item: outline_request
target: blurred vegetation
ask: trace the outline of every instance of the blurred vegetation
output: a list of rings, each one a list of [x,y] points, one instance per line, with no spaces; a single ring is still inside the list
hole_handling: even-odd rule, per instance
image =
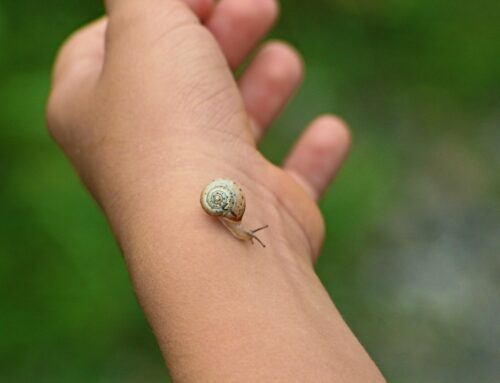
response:
[[[352,125],[355,139],[352,155],[336,183],[322,202],[328,229],[323,254],[316,269],[346,319],[391,382],[497,382],[500,375],[499,363],[500,271],[499,265],[500,187],[500,3],[495,0],[466,1],[388,0],[381,2],[366,0],[282,0],[282,17],[271,37],[285,39],[298,47],[305,59],[308,72],[304,87],[262,145],[264,153],[279,163],[305,124],[318,113],[336,112]],[[102,14],[100,0],[69,0],[23,1],[5,0],[0,3],[0,269],[0,382],[163,382],[167,375],[152,335],[136,303],[125,268],[104,218],[81,186],[74,173],[44,129],[44,104],[49,87],[51,63],[61,42],[72,30]]]

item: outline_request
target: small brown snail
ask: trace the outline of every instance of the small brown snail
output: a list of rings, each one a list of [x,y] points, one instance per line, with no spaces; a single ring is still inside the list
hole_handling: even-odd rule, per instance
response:
[[[225,179],[216,179],[208,184],[204,189],[201,194],[200,200],[202,207],[207,214],[218,217],[227,229],[237,238],[241,240],[250,240],[252,244],[254,239],[258,241],[264,248],[265,246],[255,233],[268,227],[267,225],[254,230],[250,230],[244,227],[241,222],[246,206],[245,196],[240,186],[231,180]]]

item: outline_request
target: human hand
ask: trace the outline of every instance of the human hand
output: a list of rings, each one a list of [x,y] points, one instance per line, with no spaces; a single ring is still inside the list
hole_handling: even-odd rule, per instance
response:
[[[324,228],[316,202],[340,166],[349,146],[349,131],[336,117],[324,116],[311,123],[281,167],[269,163],[257,150],[257,143],[302,80],[301,58],[287,45],[275,42],[264,45],[237,84],[232,73],[273,24],[277,13],[276,0],[223,0],[214,5],[214,0],[106,0],[108,17],[79,31],[65,44],[57,60],[48,108],[48,127],[107,216],[124,254],[139,301],[151,325],[175,381],[258,381],[375,382],[385,381],[340,316],[311,267],[320,250]],[[259,235],[268,246],[261,257],[248,242],[237,241],[201,209],[198,201],[203,187],[214,178],[231,178],[240,184],[245,191],[248,209],[243,220],[249,228],[268,224],[270,228]]]
[[[232,73],[269,29],[278,14],[275,0],[225,0],[215,6],[211,0],[191,0],[184,2],[176,0],[107,0],[108,19],[102,19],[76,33],[63,47],[55,67],[52,91],[48,108],[48,124],[52,134],[71,160],[86,185],[106,212],[119,239],[126,236],[121,234],[120,222],[127,221],[140,209],[146,209],[144,200],[173,212],[169,226],[179,227],[178,216],[186,220],[191,208],[196,209],[194,224],[201,220],[197,232],[205,231],[207,237],[221,241],[220,246],[246,246],[207,223],[209,219],[196,216],[202,213],[197,201],[204,185],[213,178],[232,178],[244,187],[249,208],[243,220],[250,226],[270,224],[269,232],[261,234],[271,249],[310,260],[316,259],[323,239],[323,221],[315,203],[339,168],[349,147],[349,132],[336,117],[323,116],[310,125],[290,153],[282,168],[272,165],[258,151],[256,145],[299,84],[302,76],[301,60],[295,51],[284,43],[274,42],[264,45],[237,84]]]

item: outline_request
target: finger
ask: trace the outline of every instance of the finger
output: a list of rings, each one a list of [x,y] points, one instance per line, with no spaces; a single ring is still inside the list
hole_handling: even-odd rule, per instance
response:
[[[107,24],[107,20],[104,17],[79,30],[72,35],[63,46],[60,51],[54,67],[53,76],[53,85],[57,84],[63,78],[70,76],[87,76],[91,75],[96,76],[101,72],[104,56],[104,38]]]
[[[303,76],[303,66],[302,61],[298,53],[291,47],[286,44],[279,42],[272,42],[263,47],[242,77],[240,81],[240,88],[244,102],[249,113],[255,123],[255,134],[256,140],[260,139],[268,126],[276,117],[286,104],[300,84]]]
[[[207,22],[206,25],[215,37],[226,57],[229,64],[232,68],[236,68],[253,48],[265,35],[269,30],[277,18],[278,12],[278,6],[276,0],[221,0],[214,9],[212,15]]]
[[[333,178],[340,168],[348,152],[350,144],[350,134],[348,129],[344,123],[334,116],[324,116],[315,120],[307,129],[299,139],[296,145],[291,152],[284,165],[284,169],[296,179],[312,197],[315,201],[321,196]]]
[[[161,1],[164,2],[170,1],[171,2],[180,1],[184,1],[201,20],[206,19],[210,14],[214,4],[214,0],[148,0],[104,0],[106,8],[108,14],[111,14],[117,12],[117,9],[122,8],[133,6],[140,6],[147,7],[149,3]]]

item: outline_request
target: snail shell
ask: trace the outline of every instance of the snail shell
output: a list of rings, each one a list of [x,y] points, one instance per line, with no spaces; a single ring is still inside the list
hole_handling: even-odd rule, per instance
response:
[[[267,225],[254,230],[249,230],[242,225],[241,221],[245,211],[246,205],[245,197],[242,188],[235,182],[228,179],[216,179],[208,184],[204,189],[201,194],[200,200],[202,207],[207,214],[218,217],[227,229],[237,238],[241,240],[249,240],[253,243],[254,239],[258,241],[264,248],[265,246],[254,233],[268,227]]]
[[[213,216],[223,217],[232,221],[241,221],[246,207],[245,197],[241,188],[241,187],[231,180],[223,179],[217,179],[208,184],[203,191],[201,195],[201,204],[206,213]]]

